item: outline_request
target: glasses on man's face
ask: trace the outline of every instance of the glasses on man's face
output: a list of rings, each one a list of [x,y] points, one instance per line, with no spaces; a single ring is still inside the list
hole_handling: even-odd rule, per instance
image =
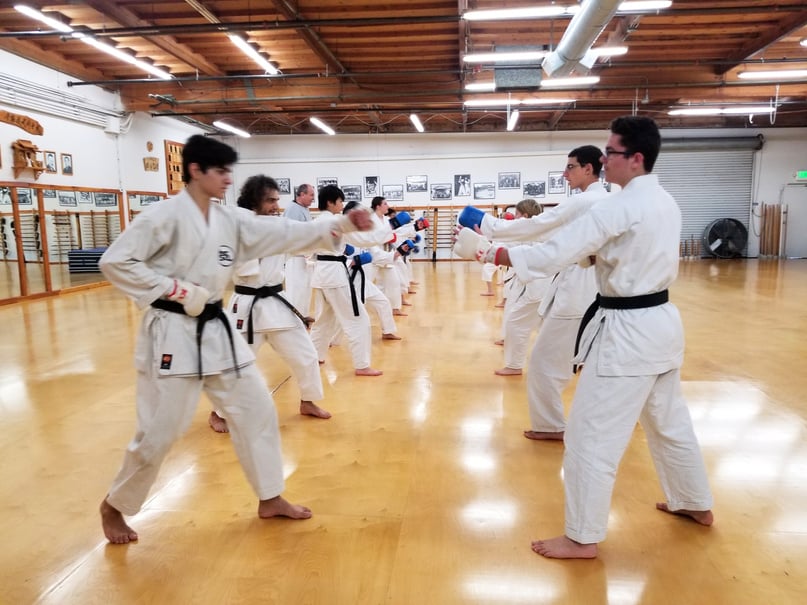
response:
[[[578,167],[582,167],[581,166],[580,164],[567,164],[565,168],[567,170],[565,171],[570,171]]]
[[[631,156],[635,153],[628,150],[616,150],[610,147],[606,147],[604,152],[606,157],[610,158],[614,156],[621,156],[627,158]]]

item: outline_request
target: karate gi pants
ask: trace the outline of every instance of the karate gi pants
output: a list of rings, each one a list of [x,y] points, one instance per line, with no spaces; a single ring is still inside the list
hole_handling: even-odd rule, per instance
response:
[[[265,382],[253,363],[240,369],[240,378],[234,371],[215,375],[204,376],[202,380],[195,376],[188,377],[158,376],[156,370],[138,373],[136,402],[137,410],[137,430],[125,453],[123,464],[108,493],[107,501],[124,515],[133,515],[140,511],[157,476],[164,459],[173,443],[188,429],[199,402],[200,394],[204,391],[216,409],[221,409],[227,421],[232,442],[244,472],[259,500],[267,500],[283,493],[284,483],[279,428],[273,400]]]
[[[307,317],[310,313],[312,294],[311,284],[312,268],[308,263],[305,257],[301,256],[291,256],[286,259],[285,268],[284,297],[298,310]]]
[[[359,316],[355,316],[353,312],[349,285],[335,288],[314,288],[314,295],[317,312],[317,316],[311,332],[311,338],[320,361],[325,359],[332,338],[340,326],[348,343],[355,369],[362,369],[370,367],[371,357],[371,329],[369,316],[363,304],[359,301]]]
[[[599,543],[606,535],[611,497],[618,466],[638,421],[643,428],[658,477],[669,509],[710,510],[713,503],[701,452],[681,389],[679,368],[658,375],[636,376],[597,376],[598,339],[595,340],[580,377],[564,437],[565,447],[563,464],[565,500],[565,536],[582,544]]]
[[[566,423],[562,398],[562,392],[573,376],[574,345],[580,323],[580,318],[558,318],[550,316],[543,319],[529,359],[527,383],[528,407],[532,431],[545,432],[560,432],[565,430]]]
[[[391,302],[372,281],[365,284],[365,307],[374,312],[377,316],[381,326],[382,334],[393,334],[397,332],[397,326],[393,318]],[[360,288],[360,284],[356,284],[357,290]]]
[[[504,365],[509,368],[520,369],[524,367],[528,352],[530,335],[541,326],[541,317],[538,312],[540,301],[533,301],[522,295],[518,300],[513,301],[504,321],[503,325],[504,353]]]

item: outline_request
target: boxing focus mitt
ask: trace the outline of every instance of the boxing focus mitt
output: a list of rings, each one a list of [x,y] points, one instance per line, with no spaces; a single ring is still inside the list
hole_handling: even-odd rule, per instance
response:
[[[196,317],[201,314],[210,296],[210,292],[203,287],[192,283],[174,279],[172,288],[167,293],[167,299],[174,302],[178,302],[183,305],[186,314],[193,317]]]
[[[403,212],[398,212],[395,216],[389,219],[389,223],[392,228],[396,229],[411,222],[411,217],[408,212],[402,211]]]
[[[416,231],[420,231],[428,228],[429,226],[429,220],[424,217],[419,217],[415,222],[415,229]]]
[[[457,234],[455,243],[453,249],[453,253],[461,258],[469,260],[477,260],[479,256],[485,254],[492,245],[485,237],[477,233],[470,228],[462,228]]]
[[[479,209],[469,205],[464,208],[458,217],[458,223],[462,226],[472,230],[476,227],[481,225],[485,213]]]

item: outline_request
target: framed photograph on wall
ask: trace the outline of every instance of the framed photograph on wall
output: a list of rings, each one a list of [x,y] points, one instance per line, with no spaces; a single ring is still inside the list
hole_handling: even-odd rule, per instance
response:
[[[45,172],[50,173],[58,173],[57,164],[57,157],[55,151],[43,151]]]
[[[357,202],[361,202],[362,196],[362,189],[360,185],[345,185],[342,187],[345,197],[345,202],[353,201]]]
[[[29,206],[33,206],[34,192],[31,188],[23,188],[17,187],[17,195],[18,205],[22,206],[24,205]]]
[[[74,167],[73,165],[72,154],[61,153],[61,173],[64,175],[68,175],[72,176],[74,173]]]
[[[521,189],[521,176],[519,172],[503,172],[498,174],[498,189]]]
[[[543,198],[546,194],[546,181],[525,181],[523,185],[523,192],[525,197],[532,198]]]
[[[428,179],[427,175],[416,175],[412,176],[406,176],[406,191],[410,193],[413,192],[424,192],[428,191]]]
[[[334,177],[317,177],[317,189],[318,191],[324,187],[329,185],[333,185],[338,186],[338,178]]]
[[[10,188],[4,186],[0,188],[0,205],[11,205],[11,201]]]
[[[548,172],[548,180],[549,184],[548,191],[549,194],[562,194],[566,193],[566,180],[563,175],[563,172]]]
[[[452,199],[452,183],[438,183],[436,184],[432,184],[430,190],[430,199],[434,201],[439,200],[448,200]]]
[[[76,195],[74,191],[58,191],[59,206],[76,207],[77,205]]]
[[[56,190],[52,189],[44,189],[42,190],[43,196],[43,198],[56,199],[57,197]]]
[[[287,194],[285,195],[291,194],[291,183],[289,178],[277,178],[276,181],[278,184],[280,194]]]
[[[459,174],[454,176],[454,197],[470,197],[471,193],[471,174]]]
[[[93,204],[93,197],[91,192],[87,191],[80,191],[77,193],[78,199],[79,204]]]
[[[379,187],[379,176],[364,176],[364,197],[369,197],[371,198],[379,195],[380,188]]]
[[[403,185],[399,184],[392,185],[382,185],[382,195],[389,201],[403,201]]]
[[[473,183],[474,199],[479,200],[489,200],[495,198],[495,183],[491,182],[486,182],[482,183]]]
[[[96,192],[94,195],[95,206],[100,207],[117,207],[117,195],[111,192]]]

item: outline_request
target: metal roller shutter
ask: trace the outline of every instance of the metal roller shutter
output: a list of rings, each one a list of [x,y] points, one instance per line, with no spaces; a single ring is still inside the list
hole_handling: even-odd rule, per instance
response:
[[[676,200],[682,210],[682,240],[692,237],[698,240],[702,238],[704,230],[712,221],[722,218],[734,218],[748,228],[751,206],[754,151],[749,149],[704,151],[686,150],[666,152],[662,149],[653,172],[658,175],[660,183]]]

